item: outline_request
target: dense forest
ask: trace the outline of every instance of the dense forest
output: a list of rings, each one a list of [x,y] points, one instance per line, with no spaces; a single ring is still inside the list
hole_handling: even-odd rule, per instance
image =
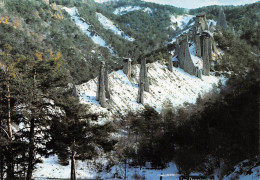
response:
[[[147,162],[151,162],[153,168],[165,168],[169,162],[175,162],[180,174],[188,175],[192,172],[200,172],[206,175],[212,175],[216,169],[222,168],[221,177],[233,172],[235,165],[244,160],[248,159],[252,168],[259,165],[259,74],[260,33],[259,28],[260,17],[259,10],[260,3],[237,7],[229,6],[213,6],[186,11],[185,9],[145,2],[139,0],[114,2],[98,4],[91,0],[0,0],[0,179],[32,179],[33,171],[43,156],[57,155],[61,165],[71,165],[71,179],[76,179],[75,160],[87,160],[109,152],[116,154],[112,159],[110,166],[120,162],[142,167]],[[181,108],[165,107],[160,114],[151,107],[146,106],[142,112],[131,112],[117,121],[111,122],[97,123],[98,115],[86,113],[89,106],[79,103],[75,86],[96,77],[100,61],[106,61],[109,67],[109,71],[121,69],[123,57],[131,57],[136,64],[144,56],[148,57],[148,63],[160,60],[167,59],[169,50],[174,49],[174,45],[168,43],[170,39],[180,32],[169,28],[171,23],[170,15],[195,14],[206,11],[208,19],[216,19],[220,8],[224,9],[229,27],[227,31],[217,30],[215,38],[217,45],[224,53],[222,59],[215,65],[214,70],[219,73],[224,71],[231,72],[226,86],[219,84],[220,92],[213,92],[199,97],[196,104],[188,104]],[[115,49],[116,55],[111,54],[108,49],[97,45],[77,27],[68,14],[61,7],[77,7],[80,15],[91,25],[91,32],[96,32]],[[96,12],[100,12],[114,22],[115,25],[129,35],[135,38],[134,42],[128,41],[108,30],[103,28],[96,16]],[[115,9],[124,6],[137,6],[150,8],[152,13],[140,10],[121,15],[117,15],[113,13]],[[122,129],[127,135],[120,140],[111,138],[111,133],[116,133]]]
[[[151,163],[154,168],[165,168],[169,162],[174,161],[178,168],[179,172],[188,175],[192,172],[200,172],[206,175],[212,175],[216,169],[223,168],[219,178],[223,178],[223,176],[232,172],[235,165],[245,159],[249,159],[248,165],[252,168],[259,166],[260,161],[257,158],[259,154],[259,133],[258,129],[259,117],[259,78],[258,74],[259,70],[259,57],[251,53],[254,48],[250,47],[230,32],[224,32],[215,37],[220,47],[224,49],[229,47],[221,61],[216,67],[217,70],[229,69],[233,72],[225,87],[220,85],[221,91],[219,94],[213,92],[198,98],[196,104],[188,104],[183,108],[174,109],[170,106],[159,113],[150,107],[146,107],[145,110],[139,113],[130,113],[118,124],[128,132],[128,138],[122,141],[127,141],[128,146],[124,149],[125,157],[134,166],[144,166],[147,161]],[[246,173],[250,173],[249,169]]]

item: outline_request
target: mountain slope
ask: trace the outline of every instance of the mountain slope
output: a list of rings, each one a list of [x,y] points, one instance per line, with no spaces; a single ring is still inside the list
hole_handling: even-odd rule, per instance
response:
[[[156,109],[159,113],[164,107],[168,106],[177,107],[185,105],[185,103],[195,103],[199,95],[203,95],[217,88],[219,81],[223,83],[225,82],[225,78],[218,78],[213,75],[208,77],[204,75],[202,79],[190,75],[179,68],[175,68],[172,73],[168,70],[166,64],[162,62],[156,62],[154,63],[148,64],[148,75],[150,83],[150,92],[145,92],[144,97],[144,103]],[[142,104],[137,103],[138,88],[140,65],[134,65],[132,72],[133,76],[131,80],[129,80],[122,70],[117,71],[109,74],[109,81],[111,94],[111,98],[108,102],[109,106],[108,108],[102,108],[96,100],[96,88],[97,78],[78,86],[77,87],[82,103],[90,104],[90,112],[103,113],[109,119],[112,115],[125,114],[130,111],[138,111],[145,108]]]

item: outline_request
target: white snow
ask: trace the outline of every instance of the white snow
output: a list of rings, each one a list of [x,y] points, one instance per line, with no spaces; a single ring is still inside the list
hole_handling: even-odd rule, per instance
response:
[[[171,22],[173,23],[172,27],[175,31],[177,28],[178,26],[181,30],[185,28],[185,26],[186,28],[190,20],[194,18],[194,17],[195,16],[186,14],[184,15],[179,15],[177,16],[171,15]]]
[[[195,53],[195,44],[192,44],[189,48],[189,53],[190,51],[191,58],[195,66],[199,67],[199,69],[202,69],[203,63],[202,59],[196,56]]]
[[[115,34],[122,37],[127,40],[130,41],[134,41],[135,39],[128,36],[121,30],[116,27],[111,20],[110,20],[100,13],[96,13],[96,17],[97,16],[99,21],[103,26],[105,29],[109,29],[110,30]]]
[[[248,160],[246,160],[240,163],[236,166],[233,168],[235,168],[234,172],[229,175],[224,177],[223,180],[235,179],[244,180],[253,180],[260,179],[260,166],[255,163],[253,166],[255,168],[253,168],[250,166],[243,167],[243,163],[248,162]],[[242,171],[252,171],[252,174],[247,175]]]
[[[105,40],[104,40],[98,35],[97,34],[91,35],[91,34],[90,30],[89,32],[90,24],[86,23],[84,19],[80,17],[79,16],[78,12],[76,7],[70,8],[65,7],[61,8],[64,9],[71,17],[71,18],[75,23],[87,36],[91,38],[93,42],[103,47],[105,47],[109,49],[110,53],[114,54],[114,52],[112,48],[106,44]]]
[[[208,25],[209,27],[212,22],[213,26],[216,26],[217,22],[213,20],[209,19],[211,20],[208,20]]]
[[[37,180],[45,180],[55,178],[70,178],[70,165],[66,166],[62,166],[58,164],[58,160],[57,156],[51,156],[48,158],[43,158],[43,164],[37,164],[36,169],[33,173],[33,177]],[[102,179],[118,179],[113,177],[116,173],[119,176],[123,177],[125,172],[125,168],[124,164],[119,164],[112,167],[110,172],[106,172],[103,168],[102,172],[98,172],[93,165],[93,161],[86,161],[84,162],[80,161],[76,161],[76,172],[77,178],[82,179],[94,179],[98,177]],[[134,175],[138,175],[147,179],[152,180],[156,180],[160,178],[160,175],[162,175],[164,179],[174,180],[178,180],[179,176],[177,168],[174,163],[169,163],[167,168],[159,170],[160,169],[154,169],[146,168],[139,168],[129,167],[127,164],[126,170],[126,174],[129,179],[133,179]],[[108,161],[102,158],[98,160],[101,165],[105,165]]]
[[[116,15],[123,15],[133,11],[143,10],[145,12],[152,13],[152,12],[151,8],[147,7],[146,8],[138,6],[128,6],[124,7],[120,7],[114,10],[116,11],[112,12]]]
[[[148,7],[144,8],[146,9],[143,9],[144,12],[148,12],[148,13],[152,14],[152,10]]]
[[[151,169],[148,161],[145,167],[141,168],[137,168],[126,166],[126,174],[129,179],[134,179],[134,176],[137,175],[140,177],[144,177],[149,180],[156,180],[160,179],[161,174],[163,177],[163,179],[170,180],[178,180],[180,175],[176,166],[174,163],[169,163],[165,169]],[[70,178],[70,165],[66,166],[62,166],[58,164],[57,156],[51,156],[48,158],[43,158],[43,164],[37,164],[36,169],[33,173],[33,177],[37,180],[45,180],[53,178]],[[76,170],[77,178],[82,179],[94,179],[98,177],[102,179],[118,179],[113,177],[116,173],[123,178],[125,171],[125,164],[119,164],[112,167],[110,172],[106,172],[104,169],[100,172],[97,172],[97,169],[93,166],[94,161],[87,161],[83,162],[79,161],[76,161]],[[244,180],[252,180],[259,179],[260,175],[260,167],[258,166],[252,168],[252,174],[246,175],[240,172],[240,165],[236,165],[234,172],[229,175],[224,177],[223,180],[235,179]],[[103,166],[107,164],[107,160],[103,158],[100,158],[95,162]],[[197,173],[191,173],[190,176],[198,176],[203,174]],[[218,179],[218,174],[214,173],[215,179]]]
[[[38,164],[36,165],[36,169],[33,173],[33,177],[39,180],[43,178],[69,178],[70,176],[70,165],[66,166],[59,165],[57,156],[51,156],[48,158],[41,158],[43,159],[43,163],[42,164]],[[84,178],[94,178],[93,172],[93,168],[84,162],[78,161],[76,161],[76,166],[77,170],[76,175],[77,173],[77,177]]]
[[[125,14],[129,12],[140,10],[143,9],[141,7],[137,6],[127,6],[125,7],[120,7],[114,10],[116,11],[112,12],[116,15],[121,15]]]
[[[128,178],[126,179],[135,179],[134,176],[136,175],[140,177],[145,177],[145,179],[150,180],[156,180],[160,179],[161,174],[163,177],[163,179],[170,180],[178,180],[180,175],[176,172],[178,172],[176,165],[173,163],[169,163],[167,168],[159,170],[159,169],[142,168],[140,169],[139,167],[137,168],[127,166],[126,169],[126,174]],[[116,179],[118,178],[113,178],[114,173],[118,173],[119,176],[124,177],[124,165],[116,165],[118,166],[114,166],[109,174],[107,174],[101,175],[101,178],[106,179]],[[149,164],[148,166],[145,167],[149,167]]]
[[[198,96],[200,93],[202,95],[212,90],[214,86],[218,85],[219,80],[224,80],[220,77],[210,76],[203,76],[202,79],[190,75],[179,68],[174,68],[172,72],[168,71],[167,66],[163,63],[156,62],[154,63],[148,64],[148,75],[150,83],[150,92],[144,92],[144,99],[145,103],[154,108],[159,112],[160,112],[165,105],[170,104],[174,107],[183,106],[184,102],[191,103],[195,103]],[[138,88],[140,65],[134,65],[132,68],[133,78],[129,80],[122,70],[117,71],[109,74],[109,82],[111,94],[111,98],[108,102],[108,108],[102,108],[95,99],[97,86],[96,87],[97,78],[76,87],[80,93],[80,99],[82,103],[90,104],[90,111],[98,113],[103,113],[106,118],[110,117],[114,114],[125,114],[129,111],[138,111],[145,108],[142,104],[137,103]]]

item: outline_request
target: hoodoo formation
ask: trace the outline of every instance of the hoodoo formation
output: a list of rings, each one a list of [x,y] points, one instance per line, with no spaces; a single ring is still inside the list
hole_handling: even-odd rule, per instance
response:
[[[97,85],[97,87],[96,100],[100,102],[101,107],[106,107],[106,95],[105,78],[105,62],[102,61],[101,64],[99,74]]]
[[[215,24],[225,30],[228,28],[225,14],[223,10],[224,9],[220,9],[217,21],[217,24]]]
[[[216,46],[213,35],[214,29],[213,25],[212,23],[210,27],[211,31],[209,31],[209,27],[206,19],[206,15],[207,14],[203,13],[196,16],[195,22],[194,26],[192,30],[191,40],[189,42],[189,36],[190,34],[188,33],[176,40],[176,44],[175,55],[177,58],[179,63],[179,67],[183,69],[186,72],[197,77],[201,78],[202,74],[208,76],[209,76],[210,70],[210,66],[212,59],[212,53],[216,50]],[[202,69],[198,66],[197,66],[193,60],[193,59],[192,55],[191,57],[190,46],[193,45],[195,49],[195,53],[194,55],[200,58],[202,58],[203,62],[202,65],[203,63]]]
[[[124,58],[123,61],[123,71],[126,75],[128,78],[129,79],[131,79],[131,59],[129,58]]]

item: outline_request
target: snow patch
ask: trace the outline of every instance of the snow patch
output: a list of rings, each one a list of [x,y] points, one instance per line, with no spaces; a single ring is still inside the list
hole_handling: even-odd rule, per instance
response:
[[[193,62],[196,67],[200,67],[198,68],[201,69],[203,68],[203,63],[202,59],[196,56],[195,53],[195,44],[192,44],[189,48],[189,53],[190,51],[191,58]]]
[[[208,26],[210,26],[212,22],[213,26],[216,26],[217,22],[213,20],[208,20]]]
[[[99,21],[103,26],[105,29],[109,29],[110,30],[115,34],[122,37],[127,40],[130,41],[134,41],[135,39],[128,36],[121,30],[116,27],[111,20],[110,20],[100,13],[96,13],[96,17],[97,16]]]
[[[192,19],[196,16],[186,14],[184,15],[179,15],[177,16],[171,15],[171,22],[173,23],[172,27],[175,31],[177,28],[178,26],[181,30],[185,28],[185,26],[186,28],[191,19]]]
[[[129,6],[125,7],[120,7],[114,10],[116,11],[112,12],[116,15],[122,15],[133,11],[137,11],[143,9],[141,7],[137,6]]]
[[[65,7],[61,8],[64,9],[71,17],[71,18],[75,23],[87,36],[91,38],[93,42],[103,47],[104,47],[108,48],[111,54],[115,54],[113,50],[110,46],[106,45],[105,39],[104,41],[101,36],[97,35],[98,34],[91,35],[91,31],[90,33],[89,29],[91,25],[85,22],[85,20],[83,18],[79,17],[79,14],[76,7],[70,8]]]
[[[247,160],[244,161],[240,163],[236,166],[233,168],[235,168],[234,172],[223,178],[225,180],[233,179],[246,180],[251,180],[260,179],[260,166],[256,163],[252,166],[247,166],[243,167],[243,163],[247,163],[249,161]],[[251,172],[251,174],[245,174],[246,170],[247,171]]]
[[[56,156],[51,156],[47,158],[41,158],[43,159],[43,163],[41,164],[37,164],[36,167],[35,171],[33,173],[33,177],[38,180],[43,180],[43,178],[69,178],[70,176],[70,164],[67,166],[63,166],[58,164],[58,157]],[[93,168],[84,162],[78,161],[76,161],[76,166],[77,170],[76,173],[77,177],[90,179],[88,178],[94,178],[94,173],[90,171],[94,169]]]
[[[120,7],[114,10],[116,11],[112,12],[116,15],[123,15],[133,11],[143,10],[145,12],[151,13],[152,15],[152,11],[151,8],[147,7],[146,8],[138,6],[127,6],[125,7]]]

